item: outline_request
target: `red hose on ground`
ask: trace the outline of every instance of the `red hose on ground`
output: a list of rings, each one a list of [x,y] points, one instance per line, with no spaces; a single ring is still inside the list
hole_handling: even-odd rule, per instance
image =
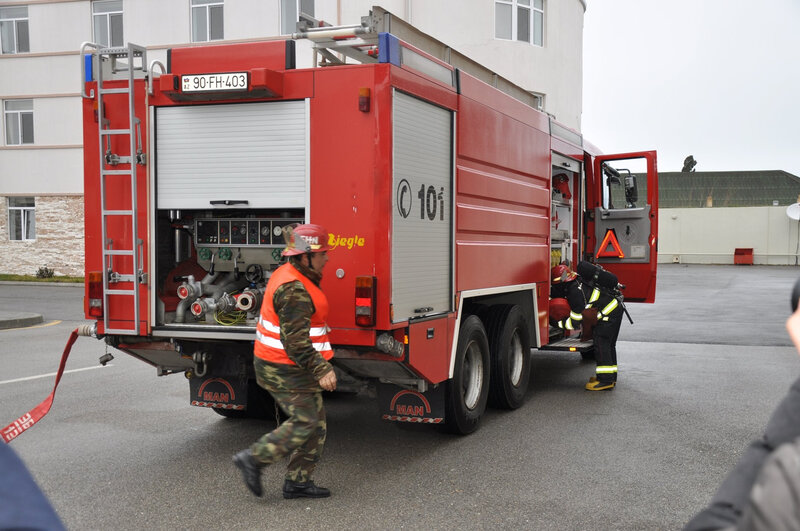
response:
[[[71,334],[63,352],[56,378],[53,390],[48,397],[37,406],[8,425],[0,430],[0,437],[6,444],[15,438],[31,427],[48,413],[52,405],[55,393],[65,368],[66,362],[72,347],[78,336],[78,329],[75,329]]]

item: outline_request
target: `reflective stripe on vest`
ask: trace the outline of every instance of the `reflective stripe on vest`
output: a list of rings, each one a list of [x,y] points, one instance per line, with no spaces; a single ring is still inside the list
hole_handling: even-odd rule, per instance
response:
[[[614,297],[600,312],[601,317],[604,321],[608,321],[608,316],[617,308],[619,304],[618,300]]]
[[[588,302],[586,307],[589,308],[591,304],[599,299],[600,295],[600,291],[598,288],[594,288],[590,295],[590,298]]]
[[[315,311],[310,320],[309,337],[314,348],[318,352],[328,361],[333,357],[333,351],[329,341],[327,333],[329,329],[326,323],[328,312],[328,302],[323,292],[309,279],[288,262],[277,269],[271,276],[266,288],[258,321],[254,349],[254,355],[259,358],[272,363],[296,365],[289,357],[280,338],[280,328],[278,316],[274,309],[273,300],[275,292],[281,285],[295,281],[300,281],[311,296]]]
[[[571,311],[569,317],[556,323],[559,328],[570,330],[575,330],[581,324],[582,318],[582,314]]]

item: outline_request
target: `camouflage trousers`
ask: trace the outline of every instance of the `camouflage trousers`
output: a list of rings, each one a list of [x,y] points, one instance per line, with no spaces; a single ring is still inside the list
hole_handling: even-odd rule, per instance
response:
[[[275,391],[268,382],[264,382],[258,370],[256,372],[259,385],[267,389],[288,418],[274,430],[264,435],[251,446],[252,454],[259,463],[270,465],[286,456],[290,456],[285,479],[297,482],[308,482],[321,456],[326,437],[326,419],[321,391],[307,392]]]

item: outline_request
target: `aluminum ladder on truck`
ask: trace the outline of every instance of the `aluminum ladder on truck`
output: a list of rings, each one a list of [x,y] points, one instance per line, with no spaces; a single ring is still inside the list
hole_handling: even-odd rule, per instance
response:
[[[383,32],[390,33],[402,41],[459,70],[463,71],[492,86],[523,103],[537,110],[543,110],[540,99],[532,93],[438,40],[422,32],[409,23],[378,6],[373,6],[368,16],[362,17],[360,25],[332,26],[304,15],[303,19],[297,26],[297,32],[291,34],[292,39],[308,39],[314,43],[314,67],[318,66],[317,54],[323,57],[324,62],[321,66],[344,64],[347,57],[363,63],[374,63],[378,60],[377,50],[379,34]],[[337,57],[335,53],[341,54],[344,58]]]
[[[137,219],[137,165],[146,165],[146,156],[143,150],[140,123],[135,112],[134,80],[137,72],[141,72],[140,77],[147,77],[146,48],[129,43],[126,47],[110,48],[91,43],[84,43],[81,48],[82,66],[82,81],[85,81],[85,48],[92,48],[92,67],[97,83],[97,118],[98,124],[102,241],[104,334],[138,335],[141,317],[139,286],[148,282],[143,269],[143,240],[139,238]],[[104,96],[113,94],[128,94],[128,125],[114,128],[105,114]],[[110,209],[106,196],[109,181],[128,178],[130,183],[130,208]],[[124,306],[126,299],[131,299],[134,313],[130,328],[109,328],[109,301],[111,297]],[[132,243],[130,248],[114,248],[114,239],[109,236],[109,221],[113,219],[128,220],[124,224],[131,228],[130,238],[123,239]],[[129,137],[129,155],[121,156],[111,151],[112,138],[117,135]],[[130,257],[131,269],[127,271],[115,271],[114,266],[114,256],[121,257]],[[123,87],[105,88],[104,76],[108,79],[121,79],[127,81]],[[114,288],[111,284],[132,283],[131,289]],[[94,94],[87,95],[82,88],[82,97],[93,98]],[[116,169],[118,165],[127,165],[128,169]]]

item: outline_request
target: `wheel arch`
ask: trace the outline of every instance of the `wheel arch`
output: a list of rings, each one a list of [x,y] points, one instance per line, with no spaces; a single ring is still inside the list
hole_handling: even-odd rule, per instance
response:
[[[450,355],[449,372],[449,378],[453,378],[456,353],[459,332],[462,321],[469,315],[478,314],[481,308],[499,304],[505,304],[518,305],[522,310],[526,319],[530,324],[532,347],[541,347],[540,341],[538,311],[536,292],[537,283],[463,291],[459,293],[458,307]]]

